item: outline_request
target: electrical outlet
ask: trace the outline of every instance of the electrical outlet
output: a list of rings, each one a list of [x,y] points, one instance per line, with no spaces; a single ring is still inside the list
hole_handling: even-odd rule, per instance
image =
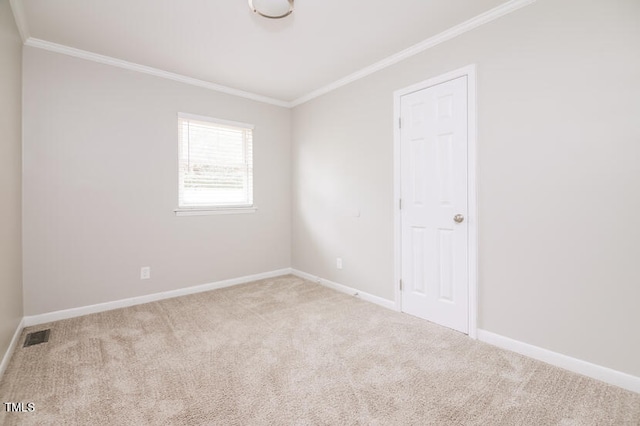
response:
[[[339,256],[336,260],[336,265],[337,269],[342,269],[343,267],[343,262],[342,258],[339,258]]]
[[[140,270],[140,279],[142,280],[146,279],[150,279],[150,267],[146,266],[148,267],[142,267]]]

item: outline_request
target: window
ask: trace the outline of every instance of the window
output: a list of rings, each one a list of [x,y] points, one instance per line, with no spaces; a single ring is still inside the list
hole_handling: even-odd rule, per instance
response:
[[[253,190],[252,125],[187,114],[179,113],[178,117],[179,137],[179,204],[176,214],[207,214],[219,212],[227,212],[256,211],[253,207]]]

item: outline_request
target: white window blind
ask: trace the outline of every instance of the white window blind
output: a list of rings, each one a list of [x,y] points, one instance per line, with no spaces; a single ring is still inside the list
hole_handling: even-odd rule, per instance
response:
[[[179,131],[179,209],[250,207],[253,206],[253,182],[252,125],[180,113],[178,117]]]

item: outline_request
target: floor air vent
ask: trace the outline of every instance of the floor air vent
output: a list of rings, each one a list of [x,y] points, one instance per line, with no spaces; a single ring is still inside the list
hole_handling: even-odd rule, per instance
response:
[[[50,333],[50,329],[44,330],[27,334],[23,347],[26,347],[48,342]]]

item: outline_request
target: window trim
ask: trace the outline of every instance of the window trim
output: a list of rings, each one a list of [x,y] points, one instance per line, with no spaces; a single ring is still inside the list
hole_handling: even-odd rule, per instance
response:
[[[242,214],[255,213],[257,209],[255,202],[251,205],[244,205],[236,206],[232,205],[226,206],[205,206],[183,207],[178,206],[174,211],[176,216],[198,216],[207,215],[230,214]],[[177,112],[178,119],[189,119],[240,128],[253,131],[256,127],[252,124],[215,118],[213,117],[181,112]],[[178,156],[178,171],[180,166],[180,156]],[[180,191],[180,180],[178,180],[178,191]]]
[[[212,117],[193,114],[188,113],[178,112],[178,118],[192,119],[195,120],[209,122],[216,124],[238,127],[250,130],[254,130],[255,126],[252,124],[241,122],[220,119]]]
[[[199,216],[208,215],[231,214],[247,214],[254,213],[258,210],[255,206],[239,207],[221,207],[217,208],[209,207],[203,207],[183,208],[175,209],[174,212],[176,216]]]

